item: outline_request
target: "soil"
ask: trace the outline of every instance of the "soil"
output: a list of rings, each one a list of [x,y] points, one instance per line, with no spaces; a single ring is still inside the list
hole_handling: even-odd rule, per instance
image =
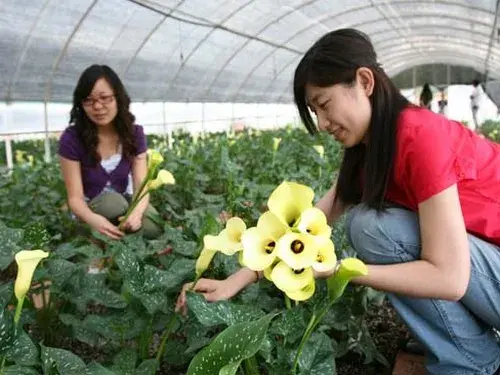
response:
[[[391,375],[392,369],[397,353],[404,343],[410,338],[410,334],[406,327],[390,304],[385,300],[383,304],[378,308],[372,308],[369,312],[367,318],[367,323],[371,334],[379,351],[387,360],[392,368],[388,368],[377,362],[373,362],[369,364],[364,364],[361,356],[354,354],[349,354],[340,358],[336,362],[338,375]]]

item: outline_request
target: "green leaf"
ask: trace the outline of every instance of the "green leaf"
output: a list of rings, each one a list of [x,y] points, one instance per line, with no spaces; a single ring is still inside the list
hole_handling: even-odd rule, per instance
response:
[[[172,290],[176,289],[186,280],[194,276],[195,260],[183,258],[175,259],[167,270],[161,270],[155,267],[148,265],[144,266],[144,276],[145,280],[144,285],[144,290],[149,291],[157,289],[166,290]]]
[[[87,258],[93,259],[97,258],[101,258],[103,255],[103,251],[98,247],[94,245],[75,246],[71,243],[66,243],[56,248],[55,252],[58,256],[64,259],[68,259],[73,257],[77,255],[82,255]]]
[[[2,355],[8,351],[14,343],[15,339],[15,330],[14,326],[13,317],[11,313],[5,309],[1,309],[0,312],[0,355]]]
[[[299,367],[300,371],[299,374],[304,375],[320,375],[329,374],[336,375],[335,357],[330,338],[324,333],[314,333],[309,339],[305,345],[299,359]]]
[[[189,292],[187,295],[187,302],[189,310],[193,312],[201,324],[209,327],[221,324],[225,324],[229,326],[233,325],[237,323],[246,322],[261,318],[265,313],[258,307],[250,305],[239,305],[233,302],[227,301],[211,302],[207,302],[204,297],[200,294]]]
[[[233,362],[226,365],[220,369],[219,374],[220,375],[235,375],[241,363],[241,361],[236,361],[238,362]]]
[[[157,360],[155,359],[150,359],[142,362],[136,370],[134,375],[155,375],[159,369],[159,364]]]
[[[0,287],[0,309],[2,309],[6,307],[9,303],[12,300],[14,291],[13,290],[14,283],[12,282],[6,282],[8,283],[1,284]]]
[[[150,241],[149,246],[149,252],[155,252],[163,250],[168,247],[172,247],[174,253],[193,258],[196,254],[198,247],[196,242],[187,240],[185,238],[182,230],[165,225],[164,232],[158,239]]]
[[[31,338],[25,331],[21,330],[15,340],[12,346],[6,354],[8,360],[12,361],[19,365],[31,366],[39,364],[39,353],[38,348],[32,340]]]
[[[304,316],[304,309],[300,308],[294,308],[292,309],[288,309],[275,320],[274,319],[273,323],[270,328],[270,332],[278,334],[284,337],[287,343],[293,343],[302,337],[307,326]]]
[[[83,271],[81,267],[69,261],[62,259],[54,258],[50,258],[44,263],[49,271],[52,281],[52,285],[57,288],[61,288],[67,283],[71,282],[75,273]]]
[[[86,369],[85,363],[76,355],[69,351],[57,348],[45,347],[42,343],[41,348],[41,356],[44,373],[51,373],[51,371],[55,370],[64,375],[80,375],[85,373]]]
[[[86,370],[85,375],[118,375],[118,374],[108,369],[97,363],[94,362],[88,365]]]
[[[235,324],[227,328],[216,337],[211,344],[199,352],[192,360],[187,371],[187,375],[219,375],[220,370],[228,364],[239,362],[254,355],[260,348],[265,337],[269,324],[276,314],[269,314],[259,319],[254,321]]]
[[[39,375],[38,371],[30,367],[26,367],[17,365],[12,365],[14,366],[9,366],[4,369],[3,375]]]
[[[21,245],[23,238],[23,230],[17,229],[11,229],[6,226],[0,221],[0,270],[2,271],[6,269],[14,260],[14,256],[17,252],[21,250]]]
[[[135,375],[135,370],[138,357],[136,350],[126,348],[121,351],[114,357],[113,362],[112,370],[118,374],[123,375]]]

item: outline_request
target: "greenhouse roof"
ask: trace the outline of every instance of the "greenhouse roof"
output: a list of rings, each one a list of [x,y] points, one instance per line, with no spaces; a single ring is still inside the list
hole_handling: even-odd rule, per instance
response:
[[[0,101],[69,101],[77,79],[84,68],[93,63],[105,63],[115,69],[123,79],[134,101],[223,102],[289,102],[291,98],[291,78],[298,61],[306,50],[323,34],[335,28],[352,27],[361,29],[373,39],[381,63],[392,77],[414,66],[424,64],[448,64],[465,66],[496,79],[500,78],[500,53],[497,20],[498,0],[414,0],[169,0],[3,0],[0,6]]]

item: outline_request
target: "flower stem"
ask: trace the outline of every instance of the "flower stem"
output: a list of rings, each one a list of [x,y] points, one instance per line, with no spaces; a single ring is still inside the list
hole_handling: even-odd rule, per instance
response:
[[[119,229],[122,230],[124,224],[128,218],[132,213],[141,200],[149,193],[149,190],[146,190],[143,194],[138,197],[140,198],[133,199],[132,202],[127,211],[119,226]]]
[[[156,356],[156,360],[161,363],[161,360],[164,354],[167,340],[171,332],[176,321],[176,314],[174,314],[171,319],[167,325],[167,326],[161,337],[161,340],[159,348]]]
[[[14,319],[15,326],[17,330],[17,328],[21,315],[23,305],[24,301],[24,297],[20,298],[22,299],[19,299],[17,304]]]
[[[255,356],[251,356],[253,357],[248,358],[243,362],[244,370],[245,375],[259,375],[259,367],[257,362]]]
[[[291,302],[289,297],[285,294],[285,304],[287,309],[291,309],[292,308],[291,306]]]
[[[315,313],[313,313],[299,345],[299,347],[294,360],[294,364],[293,365],[291,374],[295,374],[298,365],[298,361],[299,359],[304,346],[307,341],[315,328],[318,321]]]

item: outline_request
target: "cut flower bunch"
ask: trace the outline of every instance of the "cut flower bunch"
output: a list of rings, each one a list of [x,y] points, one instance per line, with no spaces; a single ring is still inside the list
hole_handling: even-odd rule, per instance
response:
[[[229,256],[238,255],[240,264],[264,276],[286,295],[286,308],[291,308],[290,299],[298,302],[308,300],[314,295],[316,288],[315,273],[331,274],[327,281],[328,289],[328,302],[318,311],[314,312],[301,341],[295,357],[292,373],[295,373],[303,346],[331,306],[342,294],[350,280],[355,277],[368,274],[366,264],[355,258],[348,258],[338,262],[331,236],[332,231],[323,212],[319,209],[313,206],[314,192],[309,186],[284,180],[271,194],[267,203],[268,210],[259,217],[256,226],[248,228],[246,224],[241,218],[233,217],[226,222],[226,227],[218,235],[204,235],[204,246],[196,264],[196,282],[208,267],[215,254],[219,252]]]

